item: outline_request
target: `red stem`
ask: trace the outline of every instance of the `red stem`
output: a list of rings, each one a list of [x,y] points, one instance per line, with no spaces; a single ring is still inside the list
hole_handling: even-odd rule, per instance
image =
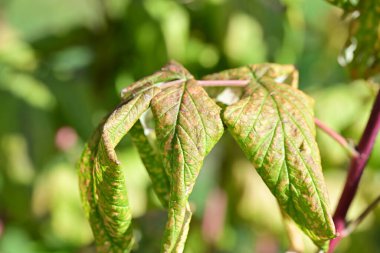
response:
[[[314,121],[317,127],[319,128],[327,134],[332,138],[348,152],[352,156],[358,156],[358,152],[349,144],[345,138],[338,133],[336,132],[321,121],[319,119],[315,118],[314,117]]]
[[[357,150],[359,155],[351,159],[349,170],[346,180],[346,182],[333,218],[336,228],[338,237],[330,241],[329,253],[333,252],[340,241],[344,236],[344,231],[346,227],[346,216],[357,190],[363,171],[366,165],[374,145],[377,136],[380,129],[380,90],[379,90],[368,121],[365,129],[358,145]]]

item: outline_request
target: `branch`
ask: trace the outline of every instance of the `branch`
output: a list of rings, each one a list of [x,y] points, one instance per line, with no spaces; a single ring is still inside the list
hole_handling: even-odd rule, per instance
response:
[[[345,138],[322,122],[317,118],[314,118],[314,123],[315,121],[316,126],[328,135],[333,139],[349,153],[351,157],[356,157],[359,155],[357,151]]]
[[[356,193],[363,171],[367,163],[375,142],[377,136],[380,129],[380,89],[377,95],[368,121],[365,129],[358,145],[357,148],[359,155],[351,159],[349,171],[346,180],[344,188],[334,215],[333,217],[337,233],[337,237],[330,241],[330,247],[329,252],[332,253],[341,240],[344,236],[344,231],[346,228],[346,217],[347,213]]]

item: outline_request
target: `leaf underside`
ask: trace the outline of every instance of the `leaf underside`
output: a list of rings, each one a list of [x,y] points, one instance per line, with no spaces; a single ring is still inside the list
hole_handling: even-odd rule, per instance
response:
[[[241,100],[227,107],[223,114],[223,121],[248,158],[278,201],[280,206],[318,246],[323,247],[325,242],[335,236],[335,230],[329,209],[327,192],[322,173],[319,152],[315,138],[315,127],[313,119],[313,101],[299,90],[287,84],[279,83],[265,75],[257,76],[258,67],[250,66],[242,70],[248,79],[249,72],[251,81],[245,90]],[[227,72],[223,72],[222,79],[231,78]],[[217,79],[217,74],[212,77]],[[239,70],[233,70],[233,74]]]
[[[200,170],[205,157],[223,134],[223,126],[220,117],[220,109],[200,86],[196,84],[195,80],[190,79],[180,84],[171,87],[163,91],[153,98],[152,103],[152,110],[156,124],[156,132],[163,160],[163,164],[167,174],[169,176],[170,188],[168,221],[166,227],[162,249],[162,252],[182,252],[184,244],[184,235],[187,231],[191,213],[188,204],[188,199]]]
[[[170,187],[168,175],[167,175],[162,163],[162,158],[157,152],[151,145],[147,137],[144,132],[144,128],[139,120],[133,127],[130,132],[132,139],[133,143],[137,149],[140,157],[149,175],[152,182],[152,186],[154,191],[161,202],[162,206],[166,208],[168,207]]]
[[[162,161],[160,154],[156,152],[149,142],[147,137],[144,133],[143,125],[138,121],[133,127],[130,132],[132,137],[132,141],[137,148],[140,156],[149,175],[152,181],[152,186],[155,193],[156,193],[162,204],[166,208],[168,208],[169,203],[170,187],[169,178],[163,166]],[[189,203],[187,203],[184,212],[184,216],[183,225],[178,235],[178,239],[172,252],[182,252],[186,241],[192,214],[191,212]]]

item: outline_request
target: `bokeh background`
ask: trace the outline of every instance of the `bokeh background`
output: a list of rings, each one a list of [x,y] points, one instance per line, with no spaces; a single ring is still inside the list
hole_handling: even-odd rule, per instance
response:
[[[80,253],[95,252],[91,231],[82,211],[79,196],[76,165],[85,142],[101,119],[118,104],[121,89],[136,80],[157,70],[170,59],[178,60],[196,76],[250,63],[271,62],[295,64],[300,72],[300,88],[316,99],[316,114],[322,121],[354,142],[358,140],[369,113],[376,89],[360,80],[352,81],[343,67],[344,63],[341,50],[347,37],[347,25],[340,20],[341,11],[321,0],[187,0],[179,1],[157,0],[0,0],[0,253]],[[185,253],[227,252],[244,253],[249,252],[270,253],[286,251],[288,244],[280,213],[272,196],[230,137],[226,134],[207,159],[191,197],[194,213]],[[136,252],[155,252],[161,238],[165,215],[152,191],[149,179],[128,137],[118,146],[118,155],[125,166],[130,202],[132,207],[138,241]],[[323,161],[323,167],[330,193],[332,210],[342,189],[349,158],[343,149],[322,132],[317,133]],[[380,210],[376,209],[351,236],[342,242],[337,252],[380,253]],[[380,144],[378,140],[349,217],[354,218],[377,196],[380,183]],[[316,252],[311,243],[304,237],[305,252]]]

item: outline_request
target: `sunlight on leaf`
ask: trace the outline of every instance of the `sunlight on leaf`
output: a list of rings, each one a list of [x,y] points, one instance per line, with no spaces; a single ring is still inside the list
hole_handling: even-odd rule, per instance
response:
[[[170,184],[169,213],[162,252],[182,252],[176,250],[184,247],[184,232],[187,228],[191,213],[188,207],[187,201],[200,170],[205,157],[220,138],[223,132],[223,126],[219,115],[220,109],[208,96],[202,87],[198,86],[195,81],[191,79],[180,84],[170,87],[153,98],[152,103],[152,110],[156,123],[156,132],[162,154],[164,166],[169,177]]]
[[[335,230],[330,213],[327,193],[321,169],[319,151],[315,139],[315,127],[313,121],[313,101],[300,91],[288,85],[277,83],[264,75],[257,76],[257,68],[251,66],[241,70],[242,73],[251,72],[251,82],[240,101],[227,107],[223,114],[223,119],[229,130],[241,147],[246,155],[277,199],[281,207],[318,246],[322,247],[324,242],[334,237]],[[235,75],[240,69],[235,69],[230,72]],[[224,72],[223,78],[227,78],[228,72]]]

